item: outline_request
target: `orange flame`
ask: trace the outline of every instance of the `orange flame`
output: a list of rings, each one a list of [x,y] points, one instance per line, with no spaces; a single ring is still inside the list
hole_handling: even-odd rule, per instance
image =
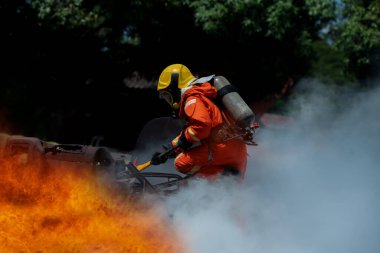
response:
[[[100,186],[88,170],[80,169],[70,165],[50,167],[48,171],[37,166],[15,164],[11,160],[0,161],[0,252],[66,253],[71,252],[85,253],[152,252],[183,252],[176,233],[160,212],[136,200],[111,193],[108,189]]]

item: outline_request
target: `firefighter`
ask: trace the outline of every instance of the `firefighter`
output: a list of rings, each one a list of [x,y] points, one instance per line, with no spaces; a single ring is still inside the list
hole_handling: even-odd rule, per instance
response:
[[[176,156],[174,161],[175,169],[182,173],[201,177],[211,179],[217,178],[221,175],[237,175],[242,181],[246,172],[247,154],[247,148],[245,143],[238,139],[227,140],[223,141],[223,126],[231,119],[217,102],[217,90],[212,84],[214,75],[204,77],[200,78],[196,78],[186,66],[182,64],[173,64],[166,67],[159,76],[157,87],[159,93],[159,97],[165,100],[171,107],[176,112],[177,116],[183,118],[186,123],[185,128],[171,141],[171,145],[177,148]],[[151,159],[151,164],[156,165],[166,162],[169,156],[160,156],[160,152],[156,152]]]

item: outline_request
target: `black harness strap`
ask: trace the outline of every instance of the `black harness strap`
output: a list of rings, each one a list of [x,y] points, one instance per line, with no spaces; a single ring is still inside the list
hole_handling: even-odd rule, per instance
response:
[[[231,85],[227,85],[225,86],[219,90],[217,92],[217,100],[222,101],[223,96],[224,96],[229,93],[233,92],[237,92],[237,90],[235,86]]]

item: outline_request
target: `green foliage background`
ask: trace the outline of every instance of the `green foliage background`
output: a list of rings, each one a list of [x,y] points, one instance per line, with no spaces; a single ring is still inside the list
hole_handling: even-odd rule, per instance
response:
[[[88,142],[92,135],[103,134],[114,145],[124,148],[131,148],[138,132],[146,121],[153,117],[170,115],[170,111],[157,99],[157,95],[152,87],[160,72],[166,66],[173,63],[185,63],[195,74],[204,75],[212,73],[224,75],[239,88],[243,97],[250,103],[279,91],[289,77],[296,81],[303,77],[314,77],[332,85],[354,85],[366,87],[368,78],[376,75],[379,61],[378,51],[380,44],[380,1],[350,0],[333,1],[329,0],[230,0],[226,1],[212,0],[179,1],[175,0],[136,1],[106,0],[89,1],[83,0],[3,0],[0,4],[0,20],[2,45],[0,49],[2,70],[0,90],[0,112],[13,124],[12,131],[63,142]],[[133,88],[124,81],[138,73],[141,88]]]

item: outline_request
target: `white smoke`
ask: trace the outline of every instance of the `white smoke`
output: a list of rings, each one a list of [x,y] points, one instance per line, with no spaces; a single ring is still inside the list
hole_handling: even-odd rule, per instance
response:
[[[349,90],[328,88],[312,80],[306,80],[296,86],[303,91],[291,102],[293,110],[289,115],[295,120],[292,125],[282,128],[261,128],[257,135],[258,146],[249,148],[250,155],[245,182],[241,187],[227,179],[212,185],[202,181],[192,182],[187,188],[168,198],[165,204],[174,224],[185,243],[190,253],[209,253],[213,252],[226,253],[242,252],[279,253],[375,253],[380,252],[380,157],[380,87],[360,93]]]

